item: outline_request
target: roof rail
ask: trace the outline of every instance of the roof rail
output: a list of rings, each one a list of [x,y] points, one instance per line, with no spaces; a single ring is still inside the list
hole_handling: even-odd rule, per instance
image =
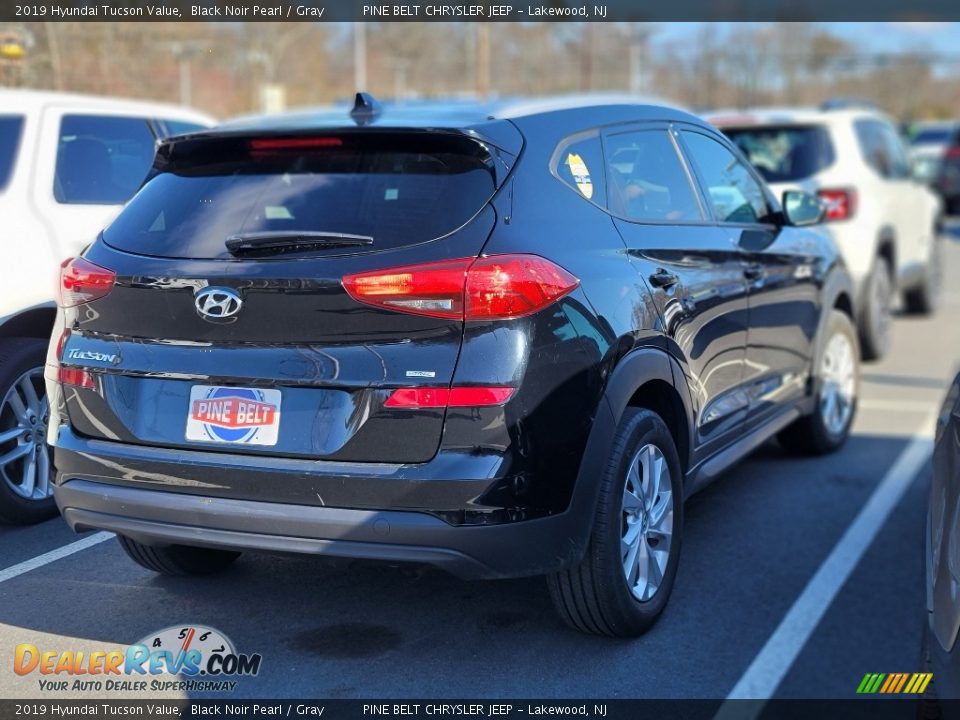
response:
[[[877,104],[867,99],[855,97],[838,97],[825,100],[819,106],[821,111],[844,110],[853,109],[876,110],[880,110]]]

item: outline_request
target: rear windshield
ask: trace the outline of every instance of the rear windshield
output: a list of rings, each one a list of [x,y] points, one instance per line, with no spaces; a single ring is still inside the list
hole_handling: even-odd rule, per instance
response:
[[[938,144],[944,144],[949,143],[955,132],[955,128],[944,126],[946,127],[934,127],[919,130],[910,140],[911,145]]]
[[[780,127],[730,128],[722,131],[737,144],[760,174],[769,182],[791,182],[805,179],[828,167],[835,159],[833,148],[826,130],[818,126],[801,126],[792,125]]]
[[[164,170],[148,181],[103,235],[110,246],[139,254],[184,258],[230,258],[225,241],[235,235],[308,232],[364,236],[373,240],[363,251],[387,249],[437,239],[464,225],[491,199],[496,187],[493,161],[482,145],[461,136],[420,133],[379,135],[358,133],[340,138],[271,138],[196,142],[196,151],[178,158],[176,146]],[[312,249],[311,254],[343,254],[344,248]]]
[[[16,160],[23,126],[23,116],[0,116],[0,191],[4,190],[10,180]]]

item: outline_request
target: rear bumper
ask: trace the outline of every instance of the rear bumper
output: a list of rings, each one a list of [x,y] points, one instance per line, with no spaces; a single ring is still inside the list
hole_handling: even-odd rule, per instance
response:
[[[119,444],[61,436],[72,448],[58,444],[54,451],[57,474],[54,496],[67,523],[76,531],[99,529],[116,532],[146,544],[176,544],[246,551],[305,553],[344,558],[432,565],[463,578],[506,578],[549,573],[576,563],[583,553],[592,513],[572,505],[566,512],[534,519],[477,525],[453,525],[427,512],[400,509],[360,509],[299,504],[215,495],[212,485],[191,490],[164,487],[163,478],[181,474],[190,460],[179,453],[157,460],[156,449],[145,448],[134,478],[130,474],[130,455],[141,453],[141,449]],[[258,475],[264,489],[292,480],[280,468],[246,468],[245,473]],[[310,482],[310,477],[299,476],[299,481]]]

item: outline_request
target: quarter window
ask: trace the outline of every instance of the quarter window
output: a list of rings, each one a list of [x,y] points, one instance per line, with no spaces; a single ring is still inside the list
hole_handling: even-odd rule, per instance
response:
[[[87,115],[65,115],[61,121],[54,187],[54,196],[58,202],[68,204],[123,204],[138,190],[152,165],[156,141],[145,119],[140,118]]]
[[[606,151],[609,186],[609,208],[614,214],[636,221],[702,221],[700,207],[686,171],[682,165],[674,144],[665,130],[647,130],[614,134],[607,138]]]
[[[763,189],[744,163],[739,160],[733,152],[719,142],[701,133],[682,131],[684,140],[705,184],[716,221],[735,223],[756,223],[765,221],[769,213]]]
[[[572,137],[559,146],[554,156],[552,172],[569,185],[585,198],[603,207],[606,207],[606,194],[604,172],[603,153],[599,135],[595,132]]]

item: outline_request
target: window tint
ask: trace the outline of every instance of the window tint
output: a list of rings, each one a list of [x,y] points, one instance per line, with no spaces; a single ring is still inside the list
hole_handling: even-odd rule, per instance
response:
[[[828,134],[822,126],[791,126],[773,127],[725,128],[724,133],[738,146],[758,172],[769,182],[788,182],[802,180],[819,172],[834,162],[835,154]]]
[[[762,222],[769,213],[763,189],[744,164],[727,148],[719,142],[700,133],[683,131],[682,135],[692,158],[706,185],[712,207],[717,220],[722,222],[749,223]]]
[[[183,258],[231,258],[225,244],[233,234],[325,232],[373,237],[373,251],[433,240],[456,230],[481,210],[496,190],[494,164],[487,151],[474,141],[442,135],[388,133],[363,136],[293,139],[292,143],[318,141],[315,149],[273,147],[285,140],[228,138],[196,142],[197,149],[152,178],[136,195],[103,234],[110,246],[139,254]],[[346,253],[342,247],[329,249],[329,253]]]
[[[951,126],[934,126],[921,129],[911,138],[911,144],[915,145],[934,144],[944,144],[949,143],[954,133],[954,128]]]
[[[0,116],[0,191],[4,190],[11,178],[17,157],[23,125],[23,116]]]
[[[157,122],[159,129],[163,137],[169,137],[177,135],[185,134],[207,129],[204,125],[198,123],[186,121],[164,119]]]
[[[880,175],[887,178],[892,177],[893,173],[893,159],[890,154],[890,148],[884,136],[883,128],[884,124],[875,120],[855,120],[854,128],[861,154],[865,162]]]
[[[552,171],[584,197],[602,206],[606,205],[605,179],[603,172],[603,153],[599,135],[595,132],[590,134],[576,136],[567,140],[560,145],[554,157],[554,165]]]
[[[910,168],[905,149],[899,135],[893,127],[887,123],[881,123],[880,133],[886,148],[886,152],[890,160],[890,173],[891,177],[900,179],[909,177],[910,173]]]
[[[61,203],[98,204],[122,204],[130,198],[140,185],[151,167],[154,155],[155,139],[145,119],[88,115],[66,115],[61,122],[53,196]]]
[[[609,209],[614,213],[633,220],[661,220],[694,221],[703,219],[696,196],[667,131],[663,130],[648,130],[615,134],[607,137],[606,152],[609,183]]]

